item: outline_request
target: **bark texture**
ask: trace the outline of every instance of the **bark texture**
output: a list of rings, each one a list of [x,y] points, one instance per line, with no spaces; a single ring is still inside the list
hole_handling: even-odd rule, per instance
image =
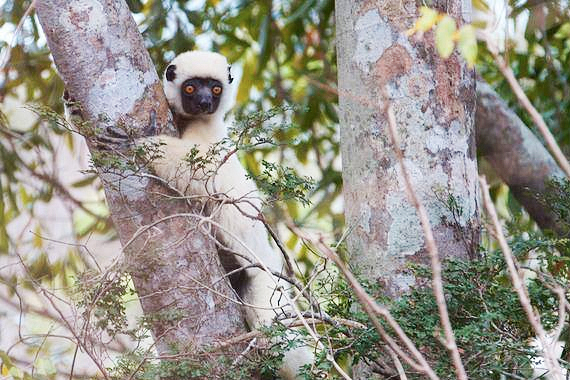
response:
[[[546,184],[557,177],[564,178],[564,174],[547,150],[540,141],[494,91],[486,82],[477,81],[477,108],[476,115],[477,145],[480,155],[487,160],[496,173],[509,187],[515,197],[542,229],[552,230],[561,236],[567,235],[568,231],[561,224],[553,210],[540,198],[546,189]]]
[[[180,350],[194,349],[245,332],[245,328],[240,307],[229,300],[234,296],[221,268],[213,241],[197,227],[197,219],[182,216],[170,217],[175,214],[192,212],[183,200],[173,200],[163,196],[169,191],[155,181],[126,169],[120,172],[100,171],[113,220],[123,245],[130,242],[125,248],[126,266],[134,281],[145,315],[150,321],[159,352],[169,351],[173,345]],[[124,0],[43,0],[37,2],[37,12],[58,70],[71,96],[81,104],[83,118],[104,132],[111,127],[122,126],[138,137],[151,133],[176,134],[161,83],[135,23]],[[96,150],[91,143],[91,154]]]
[[[475,255],[479,237],[479,219],[477,171],[473,125],[475,109],[475,74],[455,52],[449,59],[442,59],[435,50],[433,33],[428,33],[420,40],[405,35],[418,16],[418,2],[381,0],[363,1],[337,0],[336,5],[340,111],[344,190],[347,226],[352,231],[347,241],[352,263],[368,280],[381,283],[391,295],[399,295],[416,285],[416,280],[405,270],[408,261],[428,263],[421,226],[415,209],[407,198],[404,182],[389,139],[386,116],[383,112],[385,102],[392,102],[406,163],[417,193],[428,212],[440,254],[445,257],[469,258]],[[471,12],[469,0],[437,1],[430,5],[453,16],[460,25],[468,21]]]

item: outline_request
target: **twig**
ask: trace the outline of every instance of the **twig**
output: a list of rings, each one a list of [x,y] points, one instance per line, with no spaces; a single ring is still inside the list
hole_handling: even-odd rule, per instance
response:
[[[55,298],[61,301],[61,298],[52,293],[43,287],[32,275],[28,267],[25,263],[22,257],[18,253],[18,258],[21,264],[29,278],[34,285],[45,298],[56,312],[57,313],[62,324],[73,336],[75,338],[76,342],[90,358],[106,380],[110,379],[110,375],[102,362],[100,362],[93,351],[88,347],[75,330],[72,323],[71,323],[65,318],[64,314],[54,301]]]
[[[16,45],[16,42],[21,31],[23,27],[24,22],[31,13],[35,6],[36,0],[33,0],[28,7],[22,17],[19,21],[17,26],[13,34],[13,36],[9,45],[5,47],[5,48],[0,55],[0,71],[5,71],[7,65],[10,60],[11,52],[12,48]]]
[[[73,380],[74,371],[77,355],[79,349],[79,345],[77,343],[74,350],[73,360],[72,358],[72,363],[70,371],[69,380]]]
[[[242,358],[246,357],[247,354],[254,348],[257,341],[257,338],[253,338],[249,343],[247,347],[236,357],[232,363],[232,367],[234,367],[240,362]]]
[[[407,380],[407,376],[406,375],[403,367],[398,357],[394,351],[390,348],[386,346],[386,351],[387,351],[394,362],[394,364],[398,373],[400,380]]]
[[[467,380],[467,375],[464,368],[455,339],[447,307],[443,288],[442,271],[437,248],[427,213],[423,205],[420,201],[415,192],[408,172],[405,164],[403,154],[400,148],[396,125],[395,116],[391,104],[387,102],[385,111],[387,115],[390,138],[405,181],[406,188],[409,198],[416,209],[421,223],[426,242],[426,246],[431,259],[432,279],[433,292],[437,303],[440,318],[440,322],[444,330],[446,347],[450,353],[458,379],[463,380]]]
[[[514,288],[517,293],[521,305],[527,316],[527,318],[533,329],[543,349],[543,354],[546,365],[550,372],[550,376],[555,380],[563,380],[562,371],[555,354],[552,345],[548,342],[544,328],[540,321],[539,315],[535,314],[533,309],[525,287],[516,267],[513,255],[503,233],[497,214],[496,210],[491,200],[486,179],[479,176],[479,180],[483,197],[483,202],[488,215],[489,215],[495,234],[504,256]]]
[[[316,332],[309,324],[296,304],[291,299],[286,291],[278,290],[282,288],[273,275],[270,276],[276,288],[284,298],[287,304],[293,311],[314,341],[319,349],[324,350],[324,347]],[[254,251],[242,241],[239,237],[216,222],[212,220],[207,220],[210,224],[222,230],[249,252],[249,253],[261,266],[266,273],[272,274],[272,272]],[[345,380],[352,380],[350,376],[344,372],[330,353],[327,353],[326,357]]]

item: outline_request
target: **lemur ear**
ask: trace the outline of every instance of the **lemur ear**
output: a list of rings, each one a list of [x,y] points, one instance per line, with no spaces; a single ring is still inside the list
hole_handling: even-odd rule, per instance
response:
[[[173,81],[176,77],[176,65],[172,65],[174,64],[170,65],[166,68],[165,76],[168,81]]]
[[[232,77],[231,72],[231,66],[228,66],[228,80],[230,84],[232,83],[234,78]]]

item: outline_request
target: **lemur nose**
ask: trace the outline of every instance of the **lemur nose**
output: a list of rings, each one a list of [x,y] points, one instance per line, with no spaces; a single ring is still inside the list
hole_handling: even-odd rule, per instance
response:
[[[199,104],[201,111],[205,112],[206,111],[210,111],[211,106],[211,102],[207,99],[202,99]]]

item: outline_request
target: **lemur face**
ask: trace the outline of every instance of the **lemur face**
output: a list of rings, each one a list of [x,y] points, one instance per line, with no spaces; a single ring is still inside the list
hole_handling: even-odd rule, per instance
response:
[[[231,106],[231,92],[230,85],[233,81],[226,58],[218,53],[198,51],[193,51],[180,54],[167,67],[164,74],[164,89],[170,106],[177,115],[186,119],[218,117],[223,118]]]
[[[207,114],[212,114],[217,111],[223,90],[223,85],[219,80],[208,78],[191,78],[183,82],[180,89],[182,106],[185,113],[192,115]]]

